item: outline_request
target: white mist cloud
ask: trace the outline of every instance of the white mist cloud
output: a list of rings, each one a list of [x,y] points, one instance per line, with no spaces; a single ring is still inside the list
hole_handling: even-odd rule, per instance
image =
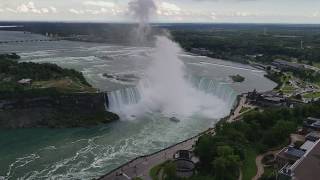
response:
[[[90,9],[78,9],[72,8],[67,11],[70,13],[76,15],[81,15],[85,17],[87,15],[101,15],[106,16],[110,15],[115,16],[120,16],[120,14],[124,14],[124,11],[120,9],[114,8],[106,8]]]
[[[75,6],[71,8],[68,9],[68,12],[74,15],[85,17],[87,15],[91,16],[94,15],[103,15],[105,16],[110,15],[114,16],[122,14],[124,14],[124,9],[113,2],[105,1],[100,1],[88,0],[90,1],[86,1],[82,2],[82,6]]]
[[[283,22],[310,23],[320,23],[320,13],[319,8],[320,4],[319,0],[238,0],[152,0],[156,3],[157,8],[151,17],[151,21],[158,22],[249,22],[275,22],[279,23]],[[133,0],[0,0],[0,20],[45,20],[57,20],[62,21],[66,20],[105,21],[133,21],[128,15],[128,3]],[[151,0],[140,0],[142,2]],[[145,11],[142,8],[140,12]]]
[[[16,8],[16,11],[19,13],[26,13],[33,12],[31,13],[41,14],[43,12],[42,9],[37,9],[34,3],[34,2],[31,1],[25,4],[24,3],[20,5]]]
[[[80,10],[77,10],[72,8],[68,10],[70,11],[68,12],[79,15],[80,14],[84,14],[84,11]]]
[[[178,5],[171,3],[166,2],[162,2],[160,5],[160,8],[168,11],[181,11],[181,9]]]
[[[49,7],[49,8],[52,12],[53,13],[57,13],[58,11],[56,10],[58,9],[52,6]]]
[[[32,1],[28,1],[30,2],[24,3],[17,5],[15,9],[13,8],[6,8],[6,11],[13,13],[24,13],[42,14],[53,13],[57,13],[57,9],[56,8],[52,6],[48,7],[37,7],[35,3]]]
[[[177,15],[181,14],[181,9],[178,5],[171,3],[166,2],[162,2],[157,5],[158,9],[157,10],[157,14],[160,15],[170,16]]]
[[[167,20],[170,21],[181,22],[186,21],[190,21],[191,18],[193,22],[209,21],[208,22],[216,21],[214,20],[218,19],[216,12],[212,11],[202,11],[198,9],[186,9],[174,3],[171,3],[163,1],[164,2],[158,2],[157,5],[158,9],[157,10],[157,14],[159,17],[163,17]]]
[[[312,17],[320,17],[320,12],[314,12],[313,14],[312,12]]]
[[[44,13],[49,13],[49,9],[47,8],[41,8],[41,11]]]
[[[248,12],[236,12],[232,14],[232,16],[237,17],[251,17],[249,16],[253,17],[251,16],[256,16],[256,14]]]
[[[115,3],[106,1],[87,1],[83,2],[83,5],[88,6],[95,6],[102,7],[113,8],[115,7]]]
[[[6,11],[13,13],[17,13],[17,11],[11,8],[5,8]]]

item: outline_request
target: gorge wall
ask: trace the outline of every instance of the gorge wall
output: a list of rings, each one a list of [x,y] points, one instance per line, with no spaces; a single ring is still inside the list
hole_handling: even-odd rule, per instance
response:
[[[91,126],[114,121],[120,119],[116,114],[106,111],[106,101],[104,93],[74,93],[72,94],[59,94],[31,97],[26,96],[20,97],[15,97],[0,99],[0,128],[22,128],[41,127],[58,128],[81,127]]]

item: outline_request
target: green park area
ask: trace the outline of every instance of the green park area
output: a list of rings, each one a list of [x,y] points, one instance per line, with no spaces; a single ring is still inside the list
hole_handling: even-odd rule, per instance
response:
[[[242,107],[239,113],[241,114],[242,113],[247,112],[251,109],[253,108],[247,107]]]
[[[313,67],[314,66],[318,68],[320,68],[320,62],[316,62],[318,63],[313,63]]]
[[[311,99],[320,98],[320,92],[314,92],[310,93],[307,93],[302,96],[305,98],[310,98]]]
[[[27,91],[35,91],[49,89],[55,89],[59,92],[67,93],[78,92],[94,92],[96,91],[85,79],[82,73],[76,71],[71,69],[65,69],[53,64],[46,63],[40,64],[29,62],[19,62],[19,56],[13,54],[11,55],[0,55],[0,92],[7,93],[17,93]]]
[[[249,148],[245,151],[245,157],[246,157],[243,162],[243,166],[241,168],[244,180],[251,180],[256,174],[257,169],[255,161],[258,155],[256,151],[256,150]]]
[[[288,94],[293,93],[295,89],[290,83],[290,79],[292,79],[292,75],[293,77],[292,73],[284,73],[281,78],[282,82],[282,87],[280,88],[281,92],[285,93],[283,94]]]

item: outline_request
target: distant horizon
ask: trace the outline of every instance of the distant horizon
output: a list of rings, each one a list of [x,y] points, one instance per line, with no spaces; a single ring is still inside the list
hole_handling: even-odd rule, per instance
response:
[[[157,23],[265,23],[304,24],[320,24],[320,1],[312,0],[244,0],[153,0],[157,8],[152,14],[149,21]],[[0,7],[0,21],[17,21],[76,22],[117,22],[124,23],[135,21],[128,7],[128,3],[134,0],[57,0],[53,1],[47,0],[2,0]]]
[[[252,25],[320,25],[320,23],[300,23],[282,22],[274,23],[256,22],[150,22],[151,25],[158,24],[203,24],[201,25],[227,24]],[[3,23],[71,23],[69,24],[76,23],[80,23],[91,24],[89,23],[96,24],[138,24],[137,22],[129,21],[104,21],[106,22],[100,21],[80,21],[82,20],[76,21],[29,21],[17,21],[6,21],[0,20],[0,24]],[[3,25],[6,26],[16,26],[13,24],[11,25]],[[2,26],[1,24],[0,27]]]

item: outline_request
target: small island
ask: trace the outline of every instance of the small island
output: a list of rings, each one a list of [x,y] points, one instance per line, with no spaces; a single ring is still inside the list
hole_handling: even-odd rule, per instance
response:
[[[230,77],[233,81],[234,82],[241,82],[245,81],[245,77],[242,76],[238,74],[236,75],[230,76]]]
[[[120,118],[117,115],[106,110],[106,97],[104,93],[100,93],[87,82],[82,73],[71,69],[65,69],[53,64],[46,63],[40,64],[29,62],[19,62],[20,57],[16,54],[0,54],[0,128],[25,128],[42,127],[57,128],[86,127],[111,122]]]

